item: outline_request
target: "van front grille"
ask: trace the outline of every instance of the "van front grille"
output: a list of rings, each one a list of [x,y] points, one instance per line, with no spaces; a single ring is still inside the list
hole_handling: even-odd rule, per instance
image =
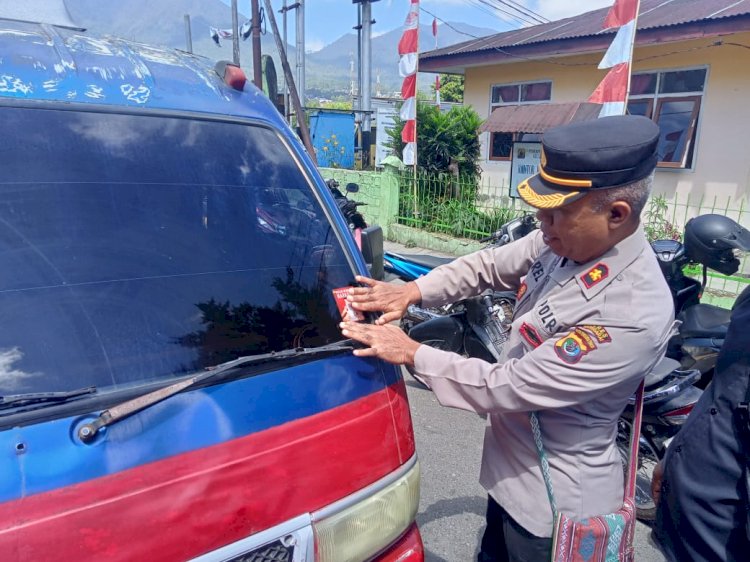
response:
[[[250,552],[244,553],[230,559],[226,562],[292,562],[293,546],[286,547],[280,541],[276,541],[258,548]]]

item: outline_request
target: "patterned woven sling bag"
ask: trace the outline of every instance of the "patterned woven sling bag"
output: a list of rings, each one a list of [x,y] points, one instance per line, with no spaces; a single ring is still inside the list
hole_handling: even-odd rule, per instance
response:
[[[633,542],[636,520],[636,513],[634,500],[636,476],[638,461],[638,446],[641,424],[644,388],[644,382],[641,382],[636,395],[634,418],[631,434],[629,461],[622,508],[611,514],[601,515],[577,521],[557,510],[551,481],[549,465],[543,445],[538,419],[535,413],[530,414],[531,426],[549,499],[554,517],[551,558],[552,562],[632,562],[634,558]]]

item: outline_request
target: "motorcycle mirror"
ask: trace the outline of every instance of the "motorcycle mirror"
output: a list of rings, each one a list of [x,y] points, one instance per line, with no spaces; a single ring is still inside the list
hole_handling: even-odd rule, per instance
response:
[[[355,193],[359,191],[359,187],[358,184],[354,183],[348,183],[346,186],[345,190],[350,193]]]

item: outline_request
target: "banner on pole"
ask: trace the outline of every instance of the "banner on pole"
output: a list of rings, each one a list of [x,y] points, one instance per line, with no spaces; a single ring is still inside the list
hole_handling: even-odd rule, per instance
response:
[[[403,34],[398,44],[399,62],[399,75],[404,79],[401,91],[403,103],[399,117],[405,122],[402,134],[402,141],[405,145],[403,151],[403,162],[408,165],[415,165],[417,160],[416,149],[416,83],[418,63],[419,5],[419,0],[410,0],[410,8],[405,21]]]
[[[629,86],[632,67],[632,56],[636,30],[639,5],[639,0],[616,0],[605,18],[603,29],[619,28],[613,40],[597,68],[602,69],[610,68],[610,70],[591,95],[587,101],[602,104],[602,108],[599,116],[620,115],[626,113]]]

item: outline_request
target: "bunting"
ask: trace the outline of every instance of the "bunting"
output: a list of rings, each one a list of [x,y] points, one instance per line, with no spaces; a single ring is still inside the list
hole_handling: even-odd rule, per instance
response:
[[[616,0],[606,16],[603,29],[619,28],[613,40],[598,67],[600,69],[611,69],[589,98],[589,102],[599,103],[603,105],[599,116],[621,115],[626,112],[627,102],[632,66],[632,58],[640,0]]]
[[[410,0],[410,9],[405,21],[403,34],[398,44],[399,62],[399,74],[404,79],[401,92],[403,103],[400,112],[400,117],[405,123],[402,133],[402,140],[405,144],[403,151],[403,162],[408,165],[415,165],[417,159],[416,154],[416,83],[418,63],[419,0]]]
[[[233,33],[232,29],[222,29],[210,27],[210,36],[217,46],[221,46],[221,39],[233,39]],[[243,40],[247,40],[251,36],[252,27],[251,20],[247,20],[240,28],[238,34]]]
[[[436,99],[435,104],[439,107],[441,103],[440,94],[440,79],[439,74],[435,76],[435,91]],[[432,28],[432,33],[434,37],[435,41],[434,49],[438,49],[438,30],[437,19],[433,17]]]

